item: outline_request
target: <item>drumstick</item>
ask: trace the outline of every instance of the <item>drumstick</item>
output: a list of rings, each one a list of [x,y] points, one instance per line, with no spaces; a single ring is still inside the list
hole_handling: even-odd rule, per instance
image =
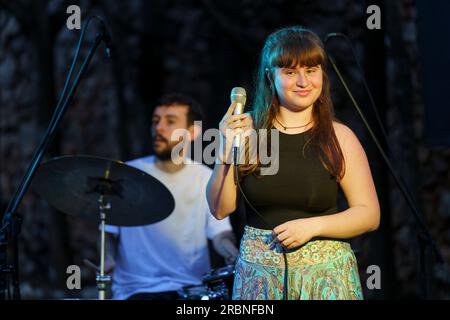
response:
[[[93,269],[98,272],[100,272],[100,270],[98,266],[93,263],[89,260],[88,259],[84,259],[83,261],[86,266],[91,268],[92,269]]]

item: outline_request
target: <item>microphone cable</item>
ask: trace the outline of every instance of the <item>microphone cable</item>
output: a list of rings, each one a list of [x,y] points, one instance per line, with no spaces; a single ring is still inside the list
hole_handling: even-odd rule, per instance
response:
[[[235,183],[239,190],[242,196],[245,201],[254,212],[259,216],[266,226],[271,225],[267,221],[262,215],[252,204],[248,199],[245,194],[243,190],[239,180],[238,164],[239,147],[233,146],[234,155],[233,153],[234,161],[233,165],[234,169],[234,173]],[[284,275],[283,284],[284,282],[283,289],[283,300],[288,300],[288,264],[286,252],[286,248],[285,248],[280,244],[281,249],[282,247],[283,253],[282,251],[284,262]]]

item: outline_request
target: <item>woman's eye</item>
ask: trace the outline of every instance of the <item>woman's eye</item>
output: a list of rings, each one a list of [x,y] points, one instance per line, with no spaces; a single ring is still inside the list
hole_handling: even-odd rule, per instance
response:
[[[288,75],[294,75],[295,73],[295,71],[291,70],[287,70],[285,73]]]
[[[313,73],[317,71],[317,69],[313,68],[315,69],[309,69],[308,68],[307,73]]]

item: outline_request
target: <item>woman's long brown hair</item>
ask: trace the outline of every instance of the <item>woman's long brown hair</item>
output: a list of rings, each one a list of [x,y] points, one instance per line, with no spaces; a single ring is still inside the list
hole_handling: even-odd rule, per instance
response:
[[[262,51],[255,79],[255,92],[252,113],[255,129],[274,129],[273,122],[280,108],[278,96],[273,81],[274,68],[293,68],[297,66],[303,66],[310,67],[320,65],[323,71],[323,85],[321,94],[313,106],[312,116],[313,124],[310,138],[305,145],[305,148],[310,146],[319,157],[325,167],[337,181],[341,180],[345,172],[344,157],[334,130],[333,121],[338,121],[334,116],[334,108],[331,100],[330,85],[326,70],[327,57],[320,38],[310,30],[297,26],[277,30],[268,37]],[[244,164],[239,166],[240,177],[256,172],[260,165],[259,161],[255,164]],[[267,146],[270,146],[270,134],[267,134]],[[246,147],[248,152],[248,144]]]

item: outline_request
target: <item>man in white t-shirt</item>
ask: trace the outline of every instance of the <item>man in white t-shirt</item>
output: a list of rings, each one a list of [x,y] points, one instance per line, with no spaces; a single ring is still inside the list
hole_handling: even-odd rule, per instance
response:
[[[175,209],[168,217],[161,221],[150,225],[133,227],[106,226],[107,236],[107,245],[105,267],[106,272],[113,270],[112,299],[177,299],[177,291],[184,286],[201,284],[202,276],[211,269],[207,239],[211,239],[214,249],[224,258],[226,263],[232,263],[238,254],[232,229],[228,219],[219,221],[210,214],[205,193],[207,183],[212,171],[207,166],[189,160],[184,164],[176,164],[171,157],[172,150],[179,141],[171,141],[172,131],[182,128],[188,130],[193,140],[199,135],[199,128],[193,125],[195,120],[201,120],[202,113],[198,104],[188,97],[178,94],[174,94],[164,97],[154,110],[152,120],[152,139],[155,155],[132,160],[127,164],[148,173],[161,182],[168,188],[175,200]],[[153,208],[147,208],[150,215]]]

